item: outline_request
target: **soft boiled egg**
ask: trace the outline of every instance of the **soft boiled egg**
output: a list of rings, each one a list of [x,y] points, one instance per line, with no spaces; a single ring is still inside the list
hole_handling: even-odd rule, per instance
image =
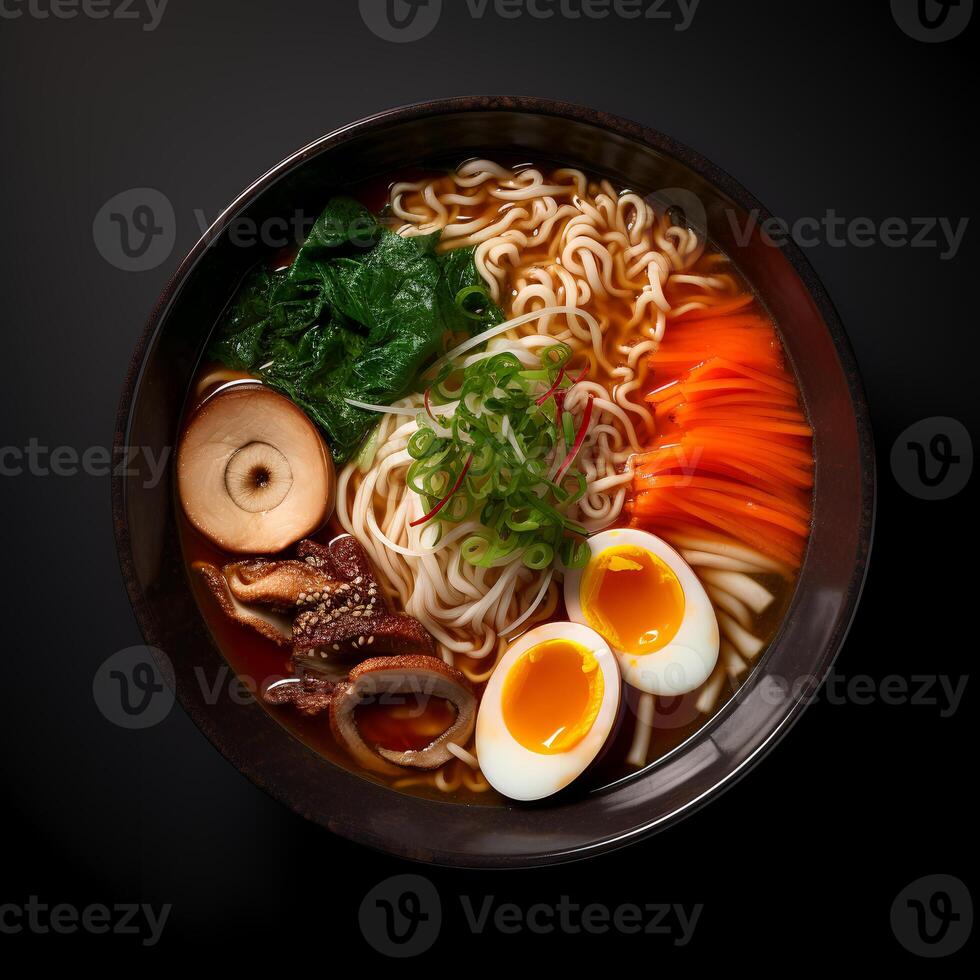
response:
[[[689,693],[703,684],[714,669],[719,653],[719,628],[710,600],[693,570],[669,544],[652,534],[635,528],[614,528],[589,538],[591,556],[585,568],[567,572],[564,589],[568,618],[589,626],[604,637],[617,656],[624,679],[632,686],[649,694],[673,696]]]
[[[603,638],[585,624],[554,621],[529,631],[512,644],[496,667],[483,694],[476,724],[476,748],[481,770],[494,789],[513,800],[535,801],[559,791],[579,776],[597,756],[610,735],[618,715],[621,693],[621,680],[616,658]]]

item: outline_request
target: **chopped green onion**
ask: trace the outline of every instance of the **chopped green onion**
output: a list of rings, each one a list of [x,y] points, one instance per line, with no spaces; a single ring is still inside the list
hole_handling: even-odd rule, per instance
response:
[[[483,320],[487,309],[491,305],[492,301],[486,289],[480,285],[472,285],[462,289],[456,294],[455,303],[467,318],[475,320]],[[476,309],[467,302],[473,297],[478,297],[482,302]]]
[[[536,542],[525,550],[523,557],[523,562],[525,566],[533,570],[540,570],[549,566],[552,562],[554,558],[554,548],[545,542]]]
[[[464,479],[472,461],[472,455],[467,460],[462,470],[453,487],[450,491],[432,510],[416,521],[410,522],[410,526],[414,527],[425,523],[437,516],[452,496],[458,490]]]
[[[531,570],[545,570],[560,560],[565,567],[579,567],[587,555],[586,530],[566,514],[587,492],[586,476],[570,467],[585,438],[591,416],[591,400],[580,433],[576,433],[572,415],[563,411],[564,397],[575,382],[566,369],[574,353],[568,344],[554,343],[539,352],[540,367],[529,368],[510,350],[492,352],[464,368],[450,359],[441,363],[425,395],[423,412],[418,413],[418,430],[409,440],[407,450],[412,459],[406,479],[409,487],[421,496],[428,513],[412,526],[435,520],[454,523],[477,519],[480,526],[460,543],[462,559],[473,566],[488,568],[518,560]],[[472,302],[473,290],[460,291],[456,302]],[[559,450],[565,457],[555,477],[551,477]]]
[[[407,451],[412,458],[418,460],[424,458],[436,449],[437,438],[432,429],[427,428],[423,428],[416,431],[409,441],[407,447]]]
[[[575,438],[571,450],[559,469],[556,475],[556,481],[574,459],[581,447],[587,434],[593,410],[594,402],[594,397],[590,395],[588,400],[579,431]]]
[[[575,435],[574,424],[571,416],[566,413],[562,413],[562,427],[564,443],[568,448],[572,445],[575,439]]]

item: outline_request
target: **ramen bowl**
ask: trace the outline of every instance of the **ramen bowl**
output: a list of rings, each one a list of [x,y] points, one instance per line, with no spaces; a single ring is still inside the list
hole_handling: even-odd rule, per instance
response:
[[[706,724],[656,763],[605,788],[530,805],[476,806],[403,794],[332,763],[289,734],[260,703],[213,697],[201,677],[217,677],[226,665],[197,607],[182,559],[172,471],[164,482],[147,481],[138,471],[116,475],[112,488],[117,547],[125,580],[140,627],[190,716],[227,759],[259,786],[299,814],[339,835],[404,858],[453,866],[502,868],[549,864],[597,855],[661,831],[717,796],[756,763],[788,731],[826,675],[844,639],[858,603],[872,538],[875,476],[871,428],[854,357],[833,305],[808,263],[792,243],[777,247],[763,234],[768,212],[729,176],[691,150],[654,130],[589,109],[532,98],[458,98],[393,110],[336,130],[294,154],[257,180],[232,203],[187,256],[160,297],[135,352],[119,406],[116,444],[145,447],[157,458],[177,444],[187,394],[214,324],[247,271],[270,251],[256,236],[245,242],[240,230],[285,227],[297,212],[317,214],[331,195],[357,182],[423,166],[497,154],[524,159],[552,159],[560,146],[562,165],[575,166],[683,210],[686,221],[729,255],[773,315],[814,431],[815,483],[812,530],[794,594],[775,638],[742,685]]]

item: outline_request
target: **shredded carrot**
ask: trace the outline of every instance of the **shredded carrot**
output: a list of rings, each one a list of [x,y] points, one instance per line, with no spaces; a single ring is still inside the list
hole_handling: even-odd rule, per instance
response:
[[[643,485],[650,490],[660,487],[673,487],[729,493],[731,486],[730,481],[698,476],[692,477],[681,474],[655,475],[646,479]],[[747,485],[740,492],[750,501],[767,505],[795,515],[805,521],[809,519],[809,507],[792,499],[778,496]]]
[[[813,478],[812,431],[800,405],[798,391],[772,324],[752,306],[752,295],[748,294],[712,307],[690,310],[669,322],[664,340],[649,358],[652,385],[645,397],[651,405],[661,432],[652,449],[636,459],[631,499],[628,503],[632,523],[655,530],[679,525],[730,536],[794,568],[800,564],[809,532]]]

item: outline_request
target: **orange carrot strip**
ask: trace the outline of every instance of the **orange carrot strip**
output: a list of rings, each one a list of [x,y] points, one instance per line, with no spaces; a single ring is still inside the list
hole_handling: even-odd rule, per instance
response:
[[[802,541],[798,549],[790,546],[776,534],[769,535],[762,533],[747,521],[734,521],[708,507],[703,507],[683,497],[675,497],[667,502],[679,511],[689,514],[707,525],[721,530],[742,541],[795,567],[799,565],[799,558],[802,553]]]
[[[688,375],[690,379],[705,379],[718,376],[717,372],[728,372],[735,375],[750,378],[791,394],[795,396],[797,390],[793,381],[762,372],[723,358],[716,357],[691,370]]]
[[[807,521],[809,517],[808,508],[777,497],[772,494],[745,484],[740,484],[733,481],[681,474],[661,474],[647,478],[644,484],[646,488],[674,487],[713,491],[738,496],[744,496],[749,499],[781,509]]]
[[[813,433],[808,424],[788,422],[765,416],[735,418],[708,414],[694,416],[694,424],[699,426],[704,425],[717,426],[736,429],[743,429],[748,432],[756,433],[767,432],[810,437]]]
[[[777,525],[802,536],[809,532],[809,524],[774,508],[758,504],[748,499],[743,499],[732,493],[695,489],[689,495],[692,500],[706,504],[718,509]]]

